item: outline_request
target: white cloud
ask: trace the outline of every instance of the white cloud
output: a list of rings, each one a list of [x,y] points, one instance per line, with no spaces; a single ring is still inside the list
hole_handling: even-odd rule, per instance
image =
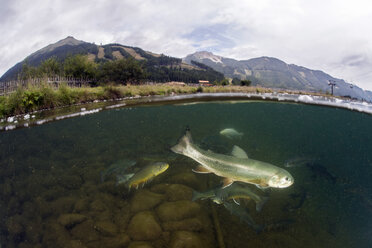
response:
[[[185,1],[148,0],[138,1],[108,1],[98,0],[68,1],[58,0],[52,1],[2,0],[0,11],[0,31],[3,35],[0,44],[2,55],[0,59],[0,74],[36,50],[70,35],[78,39],[103,44],[114,42],[139,47],[149,51],[181,57],[200,49],[207,49],[224,56],[240,59],[247,59],[258,56],[270,56],[279,58],[286,62],[322,70],[336,77],[351,80],[367,89],[372,89],[372,73],[370,73],[372,52],[372,34],[369,26],[372,21],[372,2],[365,0],[330,0],[326,1],[286,0],[281,1],[269,0],[199,1],[195,0]],[[359,57],[366,58],[356,65],[346,59]]]

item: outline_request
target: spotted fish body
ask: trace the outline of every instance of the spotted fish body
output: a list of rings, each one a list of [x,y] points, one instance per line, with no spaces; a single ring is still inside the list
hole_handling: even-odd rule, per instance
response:
[[[196,145],[192,143],[191,133],[188,129],[185,135],[180,139],[179,143],[172,147],[171,150],[176,153],[184,155],[193,159],[199,163],[200,165],[195,172],[206,173],[213,173],[224,178],[224,185],[225,187],[231,184],[235,181],[238,181],[246,183],[254,184],[260,187],[266,187],[283,188],[288,187],[293,184],[294,180],[290,173],[283,169],[268,163],[248,158],[246,154],[242,154],[242,149],[236,146],[234,148],[240,152],[232,156],[222,154],[218,154],[211,151],[206,151],[200,148]]]
[[[131,174],[121,175],[117,177],[117,184],[120,184],[125,183],[128,188],[128,189],[135,188],[142,186],[153,179],[154,178],[167,170],[169,166],[169,164],[162,162],[157,162],[148,165],[143,168],[135,174]]]

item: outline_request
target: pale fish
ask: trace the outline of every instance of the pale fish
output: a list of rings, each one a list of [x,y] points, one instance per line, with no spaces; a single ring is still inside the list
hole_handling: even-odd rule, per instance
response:
[[[125,159],[121,159],[112,164],[107,168],[100,173],[101,181],[102,182],[104,182],[107,176],[108,176],[114,173],[118,174],[122,174],[123,173],[128,169],[136,164],[136,162],[135,160]]]
[[[213,173],[224,178],[223,182],[223,186],[226,187],[236,181],[253,184],[262,188],[270,187],[277,188],[285,188],[290,186],[294,183],[294,179],[288,171],[268,163],[248,158],[247,154],[240,147],[234,146],[232,154],[233,156],[218,154],[211,151],[206,151],[200,148],[192,142],[191,134],[189,130],[187,130],[185,135],[181,138],[177,144],[171,148],[173,152],[184,155],[193,159],[200,164],[194,172],[203,173]]]
[[[226,137],[230,139],[241,139],[243,135],[243,133],[239,132],[232,128],[227,128],[220,131],[220,133],[221,135]]]
[[[158,162],[147,165],[139,171],[137,173],[133,174],[118,175],[117,178],[117,185],[120,184],[125,183],[129,190],[133,187],[134,188],[138,189],[139,186],[142,186],[153,179],[154,178],[167,170],[169,166],[169,164],[164,162]]]
[[[257,195],[248,185],[242,185],[235,183],[227,187],[220,187],[202,192],[193,191],[192,197],[192,201],[200,199],[209,199],[213,200],[216,204],[221,204],[228,200],[233,199],[236,204],[240,205],[237,200],[242,199],[249,199],[253,200],[256,204],[256,211],[260,211],[268,199],[268,197],[262,196]]]

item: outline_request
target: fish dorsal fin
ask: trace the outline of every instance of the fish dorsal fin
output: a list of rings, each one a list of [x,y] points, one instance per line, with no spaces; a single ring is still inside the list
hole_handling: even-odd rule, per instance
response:
[[[213,173],[206,168],[200,165],[199,165],[194,169],[192,169],[193,172],[198,173],[204,174],[211,173]]]
[[[246,152],[241,148],[235,145],[234,146],[232,150],[232,156],[239,158],[246,159],[248,159],[248,156]]]
[[[222,189],[223,189],[231,185],[234,181],[233,179],[229,178],[224,178],[223,181]]]

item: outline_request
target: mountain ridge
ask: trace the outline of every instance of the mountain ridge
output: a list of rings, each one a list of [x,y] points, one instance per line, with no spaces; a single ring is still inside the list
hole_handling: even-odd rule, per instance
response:
[[[198,80],[205,79],[212,81],[220,81],[224,78],[223,74],[218,72],[207,66],[199,67],[195,65],[190,65],[182,62],[182,59],[146,51],[140,48],[127,46],[116,43],[101,45],[78,40],[71,36],[65,38],[38,50],[28,56],[22,61],[12,67],[1,76],[0,82],[4,82],[17,79],[21,73],[23,64],[26,63],[30,66],[38,67],[43,61],[52,57],[56,58],[59,62],[63,62],[68,56],[79,54],[87,55],[87,58],[98,63],[103,63],[112,60],[133,57],[136,61],[141,61],[149,76],[147,79],[160,82],[171,81],[184,81],[190,83],[198,83]]]
[[[362,100],[372,101],[372,93],[369,91],[365,91],[359,87],[348,83],[341,79],[335,78],[328,74],[320,70],[314,70],[293,64],[288,64],[277,58],[265,56],[243,60],[237,60],[221,56],[205,51],[201,51],[190,54],[183,58],[183,61],[190,64],[194,61],[205,64],[222,73],[227,77],[231,78],[246,79],[251,80],[253,85],[258,85],[273,88],[282,88],[282,89],[330,92],[331,89],[328,83],[331,81],[336,83],[336,89],[334,89],[334,94],[340,96],[345,96]],[[215,58],[219,58],[217,63]]]

